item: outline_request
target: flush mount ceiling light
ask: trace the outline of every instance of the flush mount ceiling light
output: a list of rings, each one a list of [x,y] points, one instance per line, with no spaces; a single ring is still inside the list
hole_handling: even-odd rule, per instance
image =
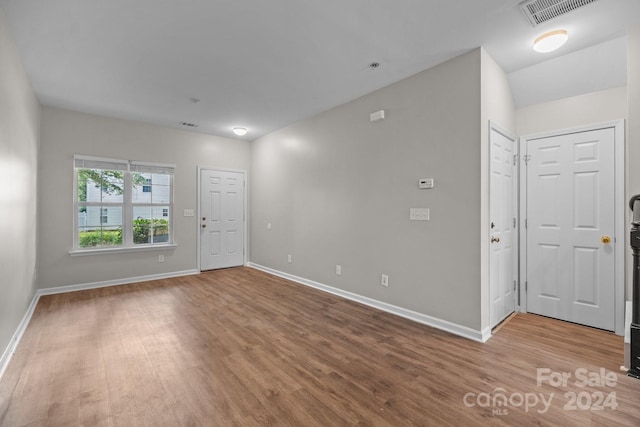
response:
[[[534,43],[533,48],[536,52],[543,53],[551,52],[561,47],[568,39],[568,34],[566,30],[556,30],[544,34],[535,39]]]
[[[247,129],[243,127],[234,127],[233,129],[233,133],[238,136],[243,136],[247,134]]]

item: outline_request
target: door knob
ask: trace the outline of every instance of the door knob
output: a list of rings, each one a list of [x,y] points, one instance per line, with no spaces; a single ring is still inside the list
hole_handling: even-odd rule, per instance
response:
[[[205,221],[206,219],[206,217],[202,217],[202,220]]]
[[[500,238],[498,237],[493,236],[492,235],[491,240],[492,243],[496,243],[500,242]]]
[[[202,228],[206,228],[206,224],[202,224],[201,226]]]
[[[611,243],[611,237],[607,235],[605,235],[601,237],[601,241],[603,244],[607,244]]]

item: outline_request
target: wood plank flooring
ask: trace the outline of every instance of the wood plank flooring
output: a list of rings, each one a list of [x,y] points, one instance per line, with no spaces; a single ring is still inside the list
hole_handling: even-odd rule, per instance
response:
[[[248,268],[237,268],[178,278],[41,297],[30,325],[0,384],[0,426],[426,426],[525,425],[640,426],[640,381],[625,376],[618,368],[623,362],[623,338],[605,332],[532,315],[516,314],[486,345],[461,338]],[[596,385],[602,369],[609,377],[609,385]],[[564,385],[553,383],[563,371],[571,375]],[[538,386],[537,368],[548,368],[547,375]],[[583,386],[580,374],[590,375],[593,381]]]

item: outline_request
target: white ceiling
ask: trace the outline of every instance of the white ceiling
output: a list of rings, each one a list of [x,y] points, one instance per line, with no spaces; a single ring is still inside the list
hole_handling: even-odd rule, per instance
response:
[[[586,48],[585,54],[556,61],[555,67],[570,75],[574,72],[589,73],[589,48],[610,40],[618,49],[607,56],[617,68],[621,63],[620,44],[631,25],[640,25],[640,0],[601,0],[534,28],[521,14],[518,0],[115,0],[0,0],[16,43],[36,92],[42,104],[179,128],[184,121],[198,124],[197,132],[231,137],[232,126],[247,126],[249,140],[358,97],[416,73],[482,45],[510,76],[516,101],[520,106],[532,101],[518,86],[531,89],[532,80],[523,69]],[[571,38],[561,50],[545,56],[530,49],[534,37],[555,28],[566,28]],[[620,71],[613,77],[599,75],[590,79],[589,90],[613,84],[608,80],[619,79]],[[565,85],[577,86],[570,93],[580,92],[581,79],[565,78]],[[375,71],[367,67],[372,61],[382,64]]]

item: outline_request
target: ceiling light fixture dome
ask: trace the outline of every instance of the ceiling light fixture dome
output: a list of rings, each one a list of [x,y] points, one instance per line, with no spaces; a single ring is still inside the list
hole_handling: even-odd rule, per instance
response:
[[[533,48],[536,52],[542,53],[546,53],[554,51],[562,46],[568,39],[568,35],[567,30],[555,30],[544,34],[535,39],[534,43]]]
[[[234,127],[233,129],[233,133],[238,136],[243,136],[247,134],[247,129],[243,127]]]

